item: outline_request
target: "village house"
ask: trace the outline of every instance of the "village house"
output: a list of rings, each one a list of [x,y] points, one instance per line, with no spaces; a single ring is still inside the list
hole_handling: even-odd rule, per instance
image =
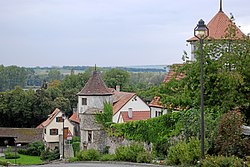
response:
[[[121,123],[130,121],[141,120],[145,120],[150,118],[150,109],[148,105],[139,97],[134,93],[126,92],[122,92],[118,89],[111,89],[111,90],[113,94],[113,117],[112,121],[115,123]]]
[[[45,142],[46,148],[54,149],[60,147],[59,143],[62,143],[60,136],[64,135],[63,140],[64,138],[64,142],[66,141],[68,136],[73,136],[74,134],[74,125],[70,122],[68,118],[65,117],[62,111],[59,110],[61,109],[56,108],[49,116],[46,120],[36,127],[39,129],[43,129],[43,141]]]

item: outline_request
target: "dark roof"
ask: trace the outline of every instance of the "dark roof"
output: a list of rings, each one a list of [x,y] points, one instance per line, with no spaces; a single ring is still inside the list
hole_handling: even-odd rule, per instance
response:
[[[43,139],[42,135],[43,133],[43,129],[39,128],[5,128],[1,127],[0,130],[0,137],[16,137],[16,142],[19,143],[31,143],[37,141],[42,141]]]
[[[227,29],[229,26],[233,26],[235,28],[236,32],[236,38],[242,39],[245,35],[235,24],[221,9],[212,19],[207,25],[207,26],[209,30],[209,35],[208,39],[225,39],[225,37],[227,33]],[[195,37],[193,37],[189,39],[188,38],[187,42],[195,41],[199,40]]]
[[[95,97],[95,95],[99,96],[106,95],[112,95],[112,93],[107,87],[97,71],[94,71],[92,76],[91,77],[80,92],[79,91],[78,95],[82,95],[89,96],[94,95]]]

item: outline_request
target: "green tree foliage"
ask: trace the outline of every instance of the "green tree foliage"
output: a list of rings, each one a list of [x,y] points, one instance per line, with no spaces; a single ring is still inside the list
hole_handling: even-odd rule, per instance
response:
[[[107,85],[107,86],[111,88],[115,88],[119,85],[121,88],[122,90],[126,85],[127,83],[128,85],[129,77],[129,73],[127,71],[116,68],[114,68],[110,70],[105,72],[103,75],[103,79]]]
[[[105,127],[109,127],[109,126],[112,122],[113,110],[113,108],[112,104],[108,103],[104,103],[104,111],[101,113],[97,113],[96,116],[96,120],[97,122],[102,124]]]
[[[28,70],[23,67],[11,66],[4,67],[3,65],[0,65],[0,91],[11,90],[15,88],[15,86],[17,86],[24,87],[26,84],[26,79],[29,73]]]
[[[63,76],[59,70],[53,69],[49,71],[48,75],[48,79],[46,79],[50,82],[56,80],[62,80]]]

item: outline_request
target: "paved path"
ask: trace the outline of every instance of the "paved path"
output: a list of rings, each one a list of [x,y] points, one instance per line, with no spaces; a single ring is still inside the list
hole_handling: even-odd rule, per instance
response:
[[[28,167],[167,167],[162,165],[145,164],[132,163],[122,162],[90,162],[82,162],[80,163],[61,163],[51,164],[39,165],[36,166],[34,165]]]

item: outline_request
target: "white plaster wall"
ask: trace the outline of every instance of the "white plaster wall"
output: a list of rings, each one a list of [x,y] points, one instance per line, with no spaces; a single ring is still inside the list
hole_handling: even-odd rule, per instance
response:
[[[155,112],[158,111],[163,111],[163,115],[166,114],[167,114],[167,109],[164,109],[156,107],[150,107],[150,117],[153,118],[155,117]]]
[[[56,122],[56,117],[58,117],[62,116],[62,112],[59,112],[57,115],[46,128],[46,134],[44,134],[44,140],[47,142],[59,142],[59,135],[62,135],[63,133],[62,128],[63,130],[63,122]],[[64,122],[64,127],[67,128],[67,126],[72,134],[73,136],[74,134],[74,125],[66,118]],[[58,129],[58,135],[50,135],[50,129]]]
[[[150,111],[150,109],[148,105],[140,98],[137,96],[135,96],[135,99],[134,97],[127,102],[114,116],[113,114],[113,121],[114,123],[118,123],[118,119],[119,119],[120,112],[127,111],[128,111],[129,108],[132,108],[133,111]],[[135,100],[136,97],[137,100]]]
[[[85,112],[88,108],[98,108],[102,109],[104,107],[104,103],[107,102],[111,103],[112,101],[112,96],[78,96],[78,112],[81,113]],[[87,105],[82,105],[82,98],[87,98]],[[81,109],[82,107],[82,111]]]

